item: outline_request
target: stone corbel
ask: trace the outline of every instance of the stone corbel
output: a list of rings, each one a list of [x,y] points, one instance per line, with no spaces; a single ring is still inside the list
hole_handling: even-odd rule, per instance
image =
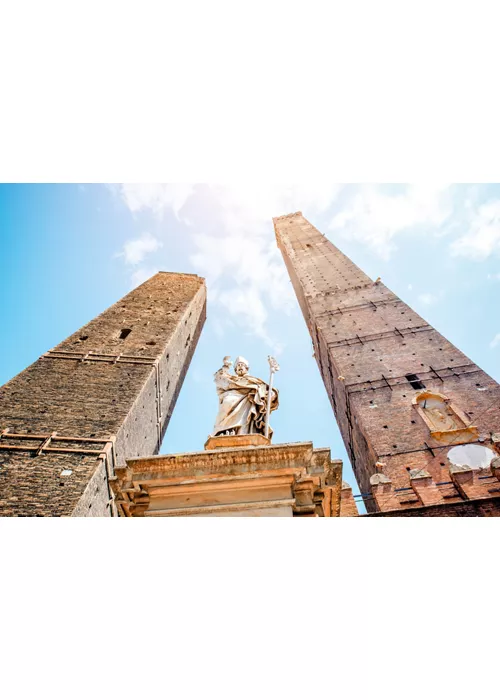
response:
[[[323,517],[338,517],[340,514],[340,501],[337,488],[325,485],[322,489],[315,492],[314,499],[316,506],[316,512]]]
[[[491,436],[491,441],[493,449],[499,454],[500,454],[500,433],[492,433]]]
[[[444,502],[443,497],[432,477],[428,471],[424,469],[413,469],[409,471],[410,480],[410,484],[414,492],[424,506],[431,505]]]
[[[313,478],[307,478],[295,481],[293,489],[295,500],[295,504],[293,507],[294,514],[300,515],[311,514],[311,515],[315,514],[316,506],[314,500],[315,484]]]
[[[450,476],[460,495],[464,500],[469,500],[469,494],[473,485],[474,473],[472,469],[466,465],[452,465],[450,468]]]
[[[490,467],[493,475],[500,481],[500,457],[492,460]]]
[[[486,482],[480,478],[486,470],[473,469],[467,465],[450,465],[450,475],[452,480],[460,494],[466,500],[470,500],[480,498],[489,498],[491,495],[488,489],[491,484]],[[491,470],[494,475],[494,469],[492,464]]]
[[[386,475],[380,472],[373,474],[370,478],[370,483],[373,496],[379,511],[398,510],[401,508],[399,500],[396,495],[394,489],[391,479]]]
[[[139,517],[144,516],[145,512],[148,510],[150,501],[149,494],[145,491],[141,490],[135,498],[133,502],[129,506],[129,512],[130,516]]]

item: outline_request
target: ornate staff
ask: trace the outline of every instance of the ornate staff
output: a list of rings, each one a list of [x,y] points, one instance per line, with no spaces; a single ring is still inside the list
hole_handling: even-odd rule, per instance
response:
[[[266,412],[265,429],[265,437],[268,438],[269,436],[269,422],[271,402],[273,379],[274,373],[280,370],[280,368],[275,358],[271,356],[268,356],[268,360],[270,368],[270,375],[268,392]]]

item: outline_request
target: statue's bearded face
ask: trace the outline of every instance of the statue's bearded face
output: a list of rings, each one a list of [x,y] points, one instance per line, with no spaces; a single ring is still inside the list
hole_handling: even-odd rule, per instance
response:
[[[237,375],[239,376],[243,376],[247,374],[248,372],[248,368],[244,363],[240,362],[238,362],[235,366],[235,370]]]

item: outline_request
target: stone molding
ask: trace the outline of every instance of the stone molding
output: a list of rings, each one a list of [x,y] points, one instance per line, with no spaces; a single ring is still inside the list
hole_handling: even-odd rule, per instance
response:
[[[111,483],[121,515],[155,517],[215,515],[275,515],[335,517],[340,514],[340,492],[342,464],[340,460],[331,460],[330,450],[322,448],[316,450],[310,442],[275,445],[259,445],[235,446],[176,455],[164,455],[128,460],[127,465],[116,469],[116,476]],[[236,436],[223,436],[234,440]]]

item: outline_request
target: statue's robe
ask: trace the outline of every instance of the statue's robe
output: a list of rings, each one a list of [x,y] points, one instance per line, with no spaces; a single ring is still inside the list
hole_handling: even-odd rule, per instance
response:
[[[214,436],[229,431],[233,431],[237,434],[265,433],[265,421],[269,386],[263,380],[248,375],[241,377],[232,374],[220,369],[215,375],[216,390],[219,397],[219,409],[214,430]],[[271,411],[278,409],[278,391],[273,388],[271,398]],[[272,437],[272,429],[269,427],[269,437]]]

